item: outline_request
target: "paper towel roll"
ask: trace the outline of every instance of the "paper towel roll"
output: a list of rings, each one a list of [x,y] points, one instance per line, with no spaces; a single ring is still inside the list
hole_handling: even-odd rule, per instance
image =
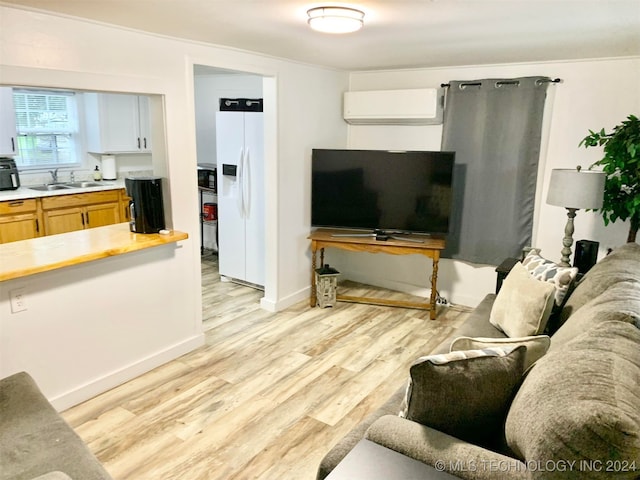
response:
[[[115,155],[102,155],[101,159],[102,167],[102,176],[103,180],[116,180],[117,178]]]

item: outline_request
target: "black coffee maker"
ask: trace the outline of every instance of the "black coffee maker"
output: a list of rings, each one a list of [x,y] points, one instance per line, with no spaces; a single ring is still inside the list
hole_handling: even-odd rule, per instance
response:
[[[125,185],[127,193],[131,200],[129,204],[130,214],[130,231],[137,233],[157,233],[165,228],[162,188],[162,177],[138,177],[136,178],[125,178]]]

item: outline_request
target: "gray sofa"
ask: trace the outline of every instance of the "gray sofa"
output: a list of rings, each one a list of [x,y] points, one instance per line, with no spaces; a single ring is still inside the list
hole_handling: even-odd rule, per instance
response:
[[[80,438],[46,399],[34,381],[27,373],[21,372],[0,380],[0,480],[110,480],[110,476]]]
[[[359,441],[364,438],[462,478],[471,479],[520,479],[613,478],[640,479],[640,244],[630,243],[619,248],[596,264],[579,282],[557,314],[559,328],[551,336],[549,351],[526,372],[508,409],[501,435],[491,448],[470,443],[429,427],[398,416],[405,393],[403,386],[380,408],[358,425],[326,454],[319,467],[317,479],[322,480]],[[461,336],[501,338],[506,336],[488,322],[495,295],[490,293],[476,308],[465,323],[434,351],[424,354],[448,352],[453,339]]]

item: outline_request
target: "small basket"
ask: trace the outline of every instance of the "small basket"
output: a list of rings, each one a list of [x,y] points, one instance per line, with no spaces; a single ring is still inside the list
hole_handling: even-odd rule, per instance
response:
[[[331,307],[335,306],[336,300],[337,279],[339,272],[326,264],[322,267],[315,270],[316,295],[317,305],[322,308]]]

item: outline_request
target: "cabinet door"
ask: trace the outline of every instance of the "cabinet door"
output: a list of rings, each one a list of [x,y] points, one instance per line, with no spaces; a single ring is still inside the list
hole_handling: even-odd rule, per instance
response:
[[[102,110],[101,115],[103,115],[105,140],[105,151],[135,151],[140,150],[138,97],[133,95],[113,94],[101,94],[101,99],[100,106]]]
[[[45,231],[46,235],[52,235],[85,229],[85,209],[80,207],[71,207],[44,211]]]
[[[13,89],[5,86],[0,89],[0,157],[13,156],[17,154],[17,146],[15,116],[13,98]]]
[[[125,188],[120,191],[120,220],[123,222],[130,222],[130,209],[129,205],[132,198],[127,195]]]
[[[85,97],[85,115],[87,142],[89,152],[104,153],[133,152],[140,151],[139,142],[139,118],[138,95],[116,94],[87,93]]]
[[[35,213],[27,213],[25,214],[0,216],[0,243],[8,243],[10,242],[35,238],[39,236],[39,222]]]
[[[151,123],[149,102],[149,98],[145,96],[138,96],[139,120],[139,125],[140,147],[142,151],[152,151]]]
[[[85,228],[92,228],[120,223],[120,206],[118,202],[111,203],[90,205],[85,208]]]

